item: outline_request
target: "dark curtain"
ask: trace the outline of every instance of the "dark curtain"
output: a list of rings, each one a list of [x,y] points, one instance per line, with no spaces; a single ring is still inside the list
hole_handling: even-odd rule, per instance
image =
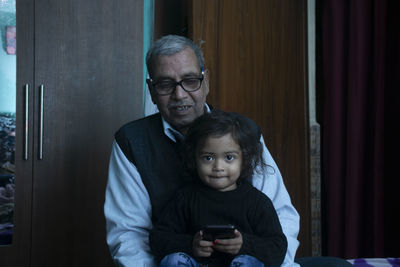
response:
[[[321,72],[317,84],[321,90],[322,110],[321,122],[322,126],[322,167],[323,216],[323,241],[325,255],[347,258],[368,257],[400,256],[400,251],[395,255],[387,255],[395,252],[393,248],[400,224],[395,225],[394,218],[398,212],[400,197],[392,198],[397,190],[392,190],[392,182],[384,173],[384,112],[389,109],[384,107],[385,98],[389,93],[390,87],[399,87],[398,50],[400,49],[398,41],[399,29],[393,25],[391,19],[397,16],[391,3],[384,0],[324,0],[317,4],[320,25],[319,48],[319,65]]]

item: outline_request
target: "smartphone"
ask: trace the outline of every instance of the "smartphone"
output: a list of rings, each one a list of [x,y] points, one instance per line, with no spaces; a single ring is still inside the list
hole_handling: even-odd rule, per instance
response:
[[[235,227],[234,225],[208,225],[202,228],[203,234],[203,239],[209,241],[213,241],[216,239],[228,239],[236,237],[234,233]]]

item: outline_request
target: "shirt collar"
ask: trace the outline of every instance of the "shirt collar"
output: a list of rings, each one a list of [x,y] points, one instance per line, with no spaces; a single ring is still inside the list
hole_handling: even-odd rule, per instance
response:
[[[177,138],[181,140],[181,142],[184,138],[184,135],[182,134],[171,126],[162,116],[162,122],[164,130],[164,134],[168,137],[173,141],[175,142],[178,140],[176,140]],[[205,108],[206,112],[210,112],[211,111],[210,107],[206,104],[205,103]]]

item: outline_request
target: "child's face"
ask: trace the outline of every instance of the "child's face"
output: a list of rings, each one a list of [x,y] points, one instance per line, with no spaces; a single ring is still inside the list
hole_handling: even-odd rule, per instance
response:
[[[237,187],[236,182],[240,175],[242,163],[242,154],[240,146],[234,140],[230,134],[219,137],[207,137],[203,146],[198,149],[196,156],[196,163],[199,176],[203,183],[219,191],[229,191],[234,189]]]

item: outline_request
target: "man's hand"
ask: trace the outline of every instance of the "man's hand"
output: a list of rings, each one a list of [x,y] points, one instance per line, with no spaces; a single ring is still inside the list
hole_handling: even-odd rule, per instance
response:
[[[243,239],[241,234],[236,228],[235,231],[235,238],[229,239],[215,239],[213,248],[218,251],[229,254],[236,255],[238,254],[241,248],[243,243]]]
[[[202,231],[200,231],[195,234],[192,245],[193,247],[193,252],[194,256],[199,257],[210,257],[213,252],[214,252],[213,247],[214,243],[210,241],[207,241],[202,239],[203,235]]]

